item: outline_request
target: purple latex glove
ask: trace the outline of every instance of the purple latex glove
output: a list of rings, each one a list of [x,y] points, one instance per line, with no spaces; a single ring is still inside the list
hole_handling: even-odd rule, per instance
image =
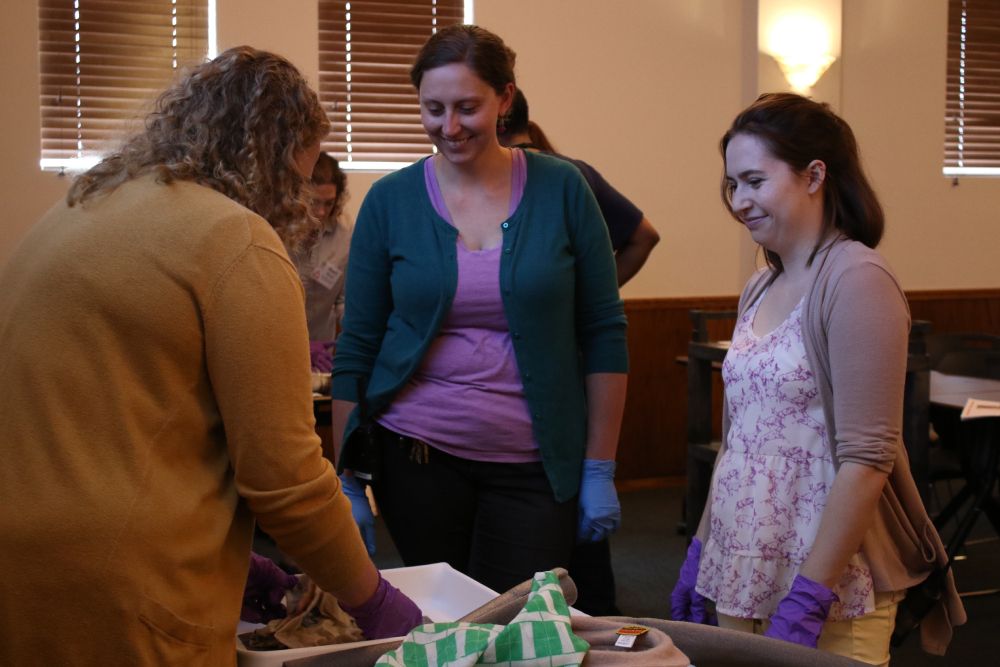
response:
[[[333,364],[332,355],[332,350],[335,344],[334,342],[318,341],[309,341],[311,365],[313,370],[319,372],[331,372]]]
[[[271,620],[284,617],[287,613],[282,601],[286,591],[297,585],[298,579],[293,575],[287,574],[272,561],[255,553],[251,553],[251,558],[243,600],[240,618],[244,621],[256,623],[266,623]]]
[[[709,612],[706,607],[707,599],[695,590],[702,548],[702,542],[695,536],[691,542],[688,548],[685,560],[681,567],[677,583],[671,593],[671,613],[673,620],[691,622],[700,624],[717,625],[717,620],[714,614]]]
[[[383,578],[379,572],[379,584],[374,594],[364,603],[356,607],[351,607],[341,603],[342,609],[354,618],[366,639],[372,640],[406,635],[409,631],[423,622],[422,612],[413,601]]]
[[[621,510],[614,483],[616,464],[614,460],[584,459],[579,496],[579,510],[577,542],[599,542],[606,539],[617,530],[621,522]]]
[[[815,648],[832,604],[839,599],[837,595],[823,585],[801,575],[797,575],[788,594],[782,599],[770,620],[770,625],[766,632],[765,636]]]

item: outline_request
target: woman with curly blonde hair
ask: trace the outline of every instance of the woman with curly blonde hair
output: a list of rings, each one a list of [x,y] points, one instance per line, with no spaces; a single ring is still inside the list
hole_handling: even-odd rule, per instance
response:
[[[234,664],[236,624],[241,614],[270,615],[290,578],[255,559],[245,596],[254,518],[319,586],[337,596],[368,638],[401,635],[422,620],[417,606],[382,579],[368,557],[343,492],[314,432],[303,289],[283,245],[309,232],[307,181],[329,125],[315,96],[293,65],[275,55],[241,46],[193,69],[160,97],[143,130],[73,184],[68,196],[33,227],[0,275],[0,448],[5,463],[0,472],[0,533],[5,537],[1,553],[0,616],[8,638],[0,644],[0,664]]]

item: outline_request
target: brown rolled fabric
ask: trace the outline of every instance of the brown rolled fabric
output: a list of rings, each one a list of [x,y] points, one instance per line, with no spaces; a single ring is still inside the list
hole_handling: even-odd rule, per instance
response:
[[[473,611],[457,620],[463,622],[505,625],[511,622],[514,618],[524,607],[531,592],[533,579],[529,579],[512,588]],[[577,597],[577,588],[572,579],[564,568],[555,568],[551,571],[556,574],[565,599],[568,605],[572,606]]]

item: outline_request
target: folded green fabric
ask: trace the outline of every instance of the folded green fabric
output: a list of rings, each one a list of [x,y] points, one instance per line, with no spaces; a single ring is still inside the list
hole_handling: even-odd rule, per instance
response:
[[[382,656],[375,664],[389,667],[470,667],[474,665],[513,667],[547,667],[580,665],[590,645],[572,632],[569,610],[556,574],[550,571],[537,573],[532,580],[532,589],[524,608],[507,626],[459,622],[425,624],[412,630],[397,649]]]

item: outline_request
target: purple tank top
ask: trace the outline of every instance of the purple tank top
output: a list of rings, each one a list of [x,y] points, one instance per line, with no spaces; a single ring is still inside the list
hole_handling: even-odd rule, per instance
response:
[[[530,415],[505,316],[499,285],[499,270],[502,244],[486,250],[470,251],[459,238],[457,242],[458,284],[451,308],[419,368],[390,406],[378,419],[379,423],[396,432],[421,440],[449,454],[472,460],[496,462],[529,462],[541,460],[532,432]],[[516,148],[513,152],[511,198],[508,215],[513,215],[523,195],[526,177],[526,161],[523,151]],[[425,180],[429,197],[437,213],[452,224],[433,167],[433,158],[424,162]]]

